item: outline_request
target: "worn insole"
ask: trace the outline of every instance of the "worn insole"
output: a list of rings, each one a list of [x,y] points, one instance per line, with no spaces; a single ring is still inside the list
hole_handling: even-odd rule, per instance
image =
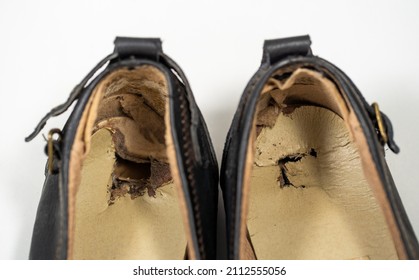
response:
[[[133,199],[128,194],[117,199],[113,204],[109,204],[110,195],[109,188],[111,181],[111,176],[115,161],[115,149],[112,142],[112,133],[105,128],[97,131],[92,135],[90,151],[83,164],[81,184],[78,189],[76,200],[75,218],[74,259],[183,259],[185,254],[186,242],[182,219],[179,207],[175,185],[170,182],[156,189],[155,196],[150,196],[146,193]]]
[[[357,149],[351,138],[343,120],[336,114],[326,109],[312,106],[303,106],[286,115],[279,114],[274,126],[263,128],[257,138],[255,160],[251,177],[249,210],[247,223],[251,241],[258,259],[397,259],[397,254],[383,214],[365,178]]]

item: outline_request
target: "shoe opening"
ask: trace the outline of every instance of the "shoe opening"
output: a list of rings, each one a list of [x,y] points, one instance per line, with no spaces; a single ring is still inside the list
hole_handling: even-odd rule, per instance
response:
[[[72,156],[73,176],[80,175],[79,183],[73,178],[73,207],[70,235],[72,253],[70,257],[76,259],[183,259],[185,254],[186,240],[176,187],[174,182],[168,157],[170,147],[166,143],[166,107],[168,100],[168,89],[166,76],[157,68],[149,64],[132,68],[122,68],[115,70],[102,79],[93,91],[78,129],[79,141],[75,141],[73,151],[83,151],[80,156]]]
[[[368,147],[363,140],[364,136],[357,120],[338,88],[331,80],[321,73],[311,69],[299,68],[287,73],[276,72],[263,88],[258,103],[253,136],[254,142],[249,151],[250,166],[248,190],[249,194],[247,222],[247,229],[242,229],[240,238],[249,240],[254,251],[253,255],[259,259],[396,259],[398,255],[381,203],[376,197],[383,189],[376,184],[375,173],[369,171],[375,168],[370,159]]]

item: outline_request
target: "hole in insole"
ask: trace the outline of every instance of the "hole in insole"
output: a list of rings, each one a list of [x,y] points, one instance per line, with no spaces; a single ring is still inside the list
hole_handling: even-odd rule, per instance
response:
[[[170,171],[170,167],[168,163],[163,163],[152,159],[150,162],[145,162],[139,163],[123,159],[117,155],[116,159],[112,176],[112,185],[109,191],[110,193],[110,198],[108,204],[111,205],[115,203],[120,196],[130,195],[131,199],[134,199],[147,193],[147,195],[155,197],[156,193],[156,189],[172,181],[172,177]]]
[[[279,160],[278,161],[278,165],[280,169],[280,175],[278,178],[279,185],[282,189],[284,187],[288,187],[292,186],[298,188],[305,188],[305,185],[296,185],[291,182],[287,175],[288,170],[286,164],[290,162],[295,163],[301,161],[304,157],[309,156],[311,156],[315,158],[317,157],[317,153],[315,149],[311,148],[309,152],[305,153],[299,153],[291,155],[289,155]]]
[[[255,154],[249,189],[249,205],[247,225],[257,259],[350,259],[367,257],[373,259],[393,259],[398,257],[383,214],[375,198],[363,172],[360,155],[356,145],[352,139],[343,119],[330,110],[313,106],[299,106],[290,114],[279,113],[271,126],[267,125],[263,126],[255,141]],[[271,120],[264,123],[272,124]]]
[[[79,259],[183,259],[186,246],[186,238],[177,194],[178,190],[172,179],[167,153],[166,141],[165,110],[167,100],[167,87],[164,75],[155,68],[148,66],[128,70],[124,68],[112,73],[98,85],[94,92],[100,100],[97,108],[91,111],[92,119],[96,114],[96,120],[93,125],[89,151],[84,160],[81,172],[81,181],[78,187],[75,201],[74,242],[72,258]]]

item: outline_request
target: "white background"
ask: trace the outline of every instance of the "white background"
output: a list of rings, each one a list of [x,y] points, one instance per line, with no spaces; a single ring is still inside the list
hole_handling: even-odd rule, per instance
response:
[[[278,0],[236,1],[133,1],[126,0],[110,1],[34,1],[0,0],[0,119],[1,123],[0,164],[0,259],[27,259],[33,224],[43,182],[46,157],[43,152],[45,143],[41,135],[27,145],[23,138],[30,133],[40,118],[53,107],[63,102],[71,90],[97,62],[113,50],[114,36],[162,37],[164,51],[180,64],[189,79],[197,101],[207,122],[219,161],[227,131],[244,87],[260,63],[263,40],[281,37],[310,34],[314,53],[334,63],[351,77],[369,102],[378,101],[382,110],[389,116],[395,129],[395,139],[402,149],[398,156],[388,151],[388,162],[406,209],[416,232],[419,233],[419,127],[419,1],[282,1]],[[68,114],[48,122],[44,134],[49,128],[62,126]]]

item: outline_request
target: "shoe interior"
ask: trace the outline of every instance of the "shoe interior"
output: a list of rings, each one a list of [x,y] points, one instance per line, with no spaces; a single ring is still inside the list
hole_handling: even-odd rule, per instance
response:
[[[150,66],[142,66],[134,69],[120,69],[111,73],[100,82],[94,90],[85,117],[85,126],[79,128],[78,134],[85,134],[83,141],[87,148],[83,157],[80,182],[75,193],[74,207],[72,259],[181,259],[185,258],[186,240],[176,187],[173,181],[168,156],[168,147],[165,140],[166,128],[165,113],[168,100],[166,79],[157,68]]]
[[[354,139],[352,129],[345,120],[350,112],[341,98],[335,85],[329,80],[313,70],[299,69],[290,76],[272,78],[264,88],[259,103],[255,131],[255,141],[253,163],[249,188],[249,200],[247,220],[248,234],[256,259],[398,259],[394,243],[383,213],[367,179],[360,156],[359,147]]]

